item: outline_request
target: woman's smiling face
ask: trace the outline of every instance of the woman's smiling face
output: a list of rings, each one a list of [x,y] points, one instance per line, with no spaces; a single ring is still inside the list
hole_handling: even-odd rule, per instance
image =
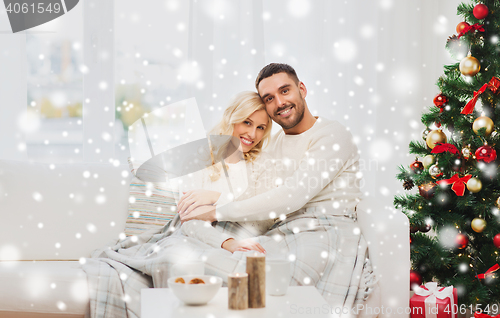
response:
[[[266,111],[264,109],[256,111],[247,118],[247,119],[240,123],[234,125],[233,136],[239,139],[242,151],[245,153],[249,151],[263,139],[264,133],[269,121],[269,117]]]

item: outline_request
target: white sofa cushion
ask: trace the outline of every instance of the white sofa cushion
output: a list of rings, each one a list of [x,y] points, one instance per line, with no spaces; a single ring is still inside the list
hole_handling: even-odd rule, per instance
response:
[[[0,280],[2,284],[0,291],[0,316],[5,312],[42,313],[49,314],[72,314],[84,316],[89,307],[88,288],[86,275],[81,268],[79,262],[73,261],[22,261],[20,262],[0,262]]]
[[[0,260],[77,260],[82,257],[89,257],[92,250],[99,248],[113,240],[117,240],[124,227],[127,216],[128,191],[130,182],[127,164],[116,167],[110,164],[89,163],[59,164],[54,165],[6,160],[0,160],[0,211],[3,220],[0,224]]]

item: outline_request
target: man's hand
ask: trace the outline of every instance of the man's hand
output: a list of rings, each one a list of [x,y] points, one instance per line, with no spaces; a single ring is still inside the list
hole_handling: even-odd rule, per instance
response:
[[[204,205],[198,207],[191,211],[190,212],[186,211],[179,213],[180,218],[182,223],[195,219],[200,220],[212,222],[217,221],[216,216],[216,206],[212,205]]]
[[[186,192],[184,194],[180,199],[178,206],[178,212],[181,213],[185,212],[189,213],[195,209],[200,206],[207,205],[211,205],[215,204],[218,200],[221,194],[220,192],[208,190],[198,189],[199,190],[194,190]]]
[[[236,240],[232,238],[229,239],[225,241],[224,241],[221,247],[233,253],[236,251],[247,251],[254,250],[265,254],[266,252],[264,248],[258,243],[254,241],[255,240],[251,238],[242,240]]]

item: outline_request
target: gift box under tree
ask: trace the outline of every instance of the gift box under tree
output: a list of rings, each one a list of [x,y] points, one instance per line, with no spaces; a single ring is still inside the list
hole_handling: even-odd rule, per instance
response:
[[[438,287],[437,282],[430,282],[414,289],[414,294],[410,300],[411,318],[457,318],[457,291],[453,286],[445,287]]]

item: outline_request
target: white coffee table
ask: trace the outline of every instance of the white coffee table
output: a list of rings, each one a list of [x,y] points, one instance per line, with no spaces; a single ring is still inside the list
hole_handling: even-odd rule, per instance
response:
[[[295,286],[289,288],[285,296],[266,296],[266,308],[239,310],[228,310],[228,304],[227,287],[222,287],[214,298],[207,304],[203,306],[187,306],[177,299],[170,289],[166,288],[144,289],[141,290],[141,318],[148,318],[220,318],[224,317],[231,318],[256,317],[260,318],[293,317],[330,317],[331,308],[314,286]]]

